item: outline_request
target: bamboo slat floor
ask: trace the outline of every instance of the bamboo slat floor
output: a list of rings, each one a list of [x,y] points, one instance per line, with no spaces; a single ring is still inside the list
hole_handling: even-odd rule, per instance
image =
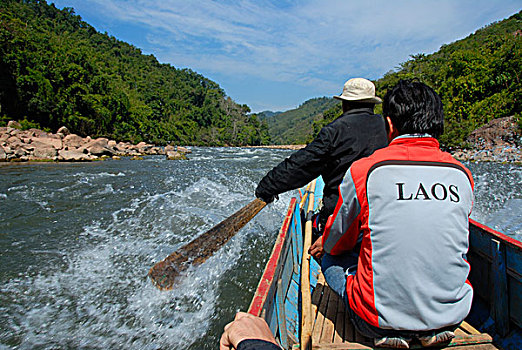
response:
[[[344,303],[339,296],[328,287],[321,272],[316,288],[312,296],[312,309],[314,321],[314,325],[312,333],[312,349],[320,350],[325,349],[339,350],[358,349],[373,349],[373,343],[372,339],[367,338],[356,332],[345,311]],[[463,322],[456,332],[456,336],[449,344],[445,346],[455,350],[460,349],[477,349],[484,350],[497,349],[492,343],[492,337],[485,333],[481,333],[466,322]],[[412,342],[410,345],[412,349],[421,348],[420,343]]]

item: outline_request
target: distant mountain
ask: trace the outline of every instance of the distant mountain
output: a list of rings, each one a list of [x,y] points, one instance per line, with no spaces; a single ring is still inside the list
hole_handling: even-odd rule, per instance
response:
[[[276,112],[270,111],[265,111],[257,113],[257,117],[258,117],[260,121],[263,121],[265,119],[276,116],[277,115],[283,113],[280,111]]]
[[[428,55],[422,54],[411,55],[411,59],[401,64],[397,71],[391,71],[375,82],[378,94],[382,96],[401,79],[417,79],[434,88],[441,98],[444,106],[445,120],[445,130],[439,141],[446,147],[467,147],[466,139],[472,131],[497,118],[513,116],[522,129],[522,11],[504,20],[493,23],[458,41],[441,47],[437,52]],[[334,108],[323,113],[323,118],[316,120],[314,124],[314,136],[325,125],[339,116],[341,112],[340,108]],[[375,111],[380,112],[380,105]]]
[[[274,112],[266,111],[258,114],[258,118],[268,124],[268,129],[272,144],[303,144],[309,141],[311,137],[313,123],[315,119],[323,119],[322,112],[329,109],[334,106],[340,103],[332,98],[322,97],[311,99],[305,102],[297,108],[283,112]]]

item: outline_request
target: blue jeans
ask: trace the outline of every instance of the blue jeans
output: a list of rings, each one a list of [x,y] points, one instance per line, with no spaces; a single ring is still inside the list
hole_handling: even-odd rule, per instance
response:
[[[331,255],[327,253],[322,257],[321,264],[321,268],[326,281],[332,290],[340,296],[348,307],[346,296],[346,280],[348,275],[355,275],[357,270],[358,256],[355,252],[351,252],[341,255]]]
[[[349,316],[356,330],[363,335],[370,338],[395,337],[412,338],[432,333],[429,331],[407,331],[387,329],[382,329],[374,326],[368,323],[355,313],[350,307],[346,292],[346,280],[348,275],[355,275],[357,270],[358,256],[356,252],[353,251],[337,256],[326,254],[322,257],[321,264],[321,268],[326,281],[331,289],[339,295],[340,295],[348,311]],[[443,329],[454,330],[457,326],[451,326]]]

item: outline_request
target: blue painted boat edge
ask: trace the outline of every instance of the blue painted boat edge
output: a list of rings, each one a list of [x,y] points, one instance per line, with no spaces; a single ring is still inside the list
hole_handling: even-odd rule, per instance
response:
[[[474,289],[475,294],[471,312],[467,319],[469,323],[473,325],[482,332],[492,335],[494,344],[504,349],[522,349],[522,305],[521,301],[522,291],[522,243],[474,220],[470,220],[470,232],[469,236],[470,246],[468,257],[471,267],[469,279]]]
[[[296,203],[296,199],[292,198],[282,225],[260,281],[257,287],[248,312],[262,317],[266,320],[275,336],[286,349],[298,342],[299,337],[301,313],[301,300],[299,290],[301,256],[303,248],[302,234],[304,214]],[[324,184],[323,178],[318,178],[315,191],[314,208],[318,208],[322,195]],[[320,267],[316,262],[312,260],[310,271],[312,289],[316,285]],[[308,198],[303,207],[308,207]],[[280,328],[286,324],[286,331]]]

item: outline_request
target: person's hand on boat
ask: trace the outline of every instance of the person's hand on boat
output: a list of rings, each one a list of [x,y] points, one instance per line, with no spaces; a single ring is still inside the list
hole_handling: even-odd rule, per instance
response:
[[[245,340],[259,340],[274,344],[279,348],[279,347],[265,320],[259,317],[243,312],[238,312],[235,317],[234,321],[227,324],[224,328],[224,332],[221,337],[220,344],[220,350],[238,349],[240,343]]]
[[[325,254],[325,252],[322,243],[322,236],[321,236],[310,246],[309,250],[309,254],[313,256],[314,258],[319,259]]]

